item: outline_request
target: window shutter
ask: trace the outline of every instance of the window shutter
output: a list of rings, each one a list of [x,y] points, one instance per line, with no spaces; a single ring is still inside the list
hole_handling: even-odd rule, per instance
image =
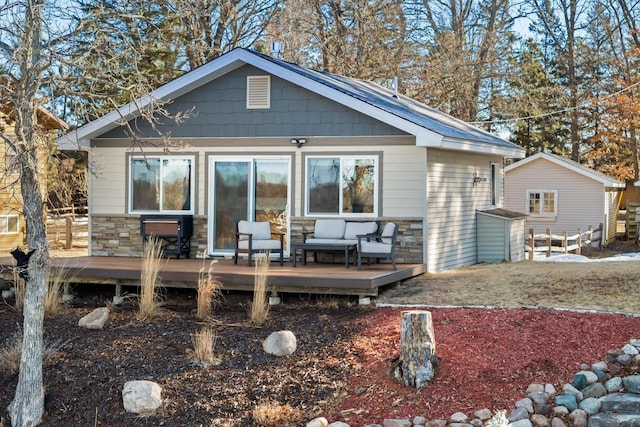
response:
[[[247,109],[266,109],[270,108],[270,76],[247,76]]]

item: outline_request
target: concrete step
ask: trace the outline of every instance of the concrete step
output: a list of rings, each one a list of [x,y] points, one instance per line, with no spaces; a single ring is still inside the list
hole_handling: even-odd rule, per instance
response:
[[[640,427],[640,414],[618,413],[609,413],[601,412],[589,417],[588,422],[588,427]]]
[[[640,417],[640,395],[632,393],[612,393],[600,398],[601,406],[600,410],[603,412],[628,413],[637,413]]]

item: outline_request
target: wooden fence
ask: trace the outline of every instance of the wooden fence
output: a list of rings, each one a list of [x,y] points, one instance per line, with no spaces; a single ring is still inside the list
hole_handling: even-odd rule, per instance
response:
[[[47,240],[55,247],[61,247],[65,249],[70,249],[74,247],[88,247],[88,220],[86,207],[68,207],[70,208],[53,209],[48,211],[47,222]]]
[[[586,249],[587,255],[590,254],[591,249],[594,242],[600,243],[603,230],[602,222],[596,230],[591,225],[587,231],[582,231],[578,229],[576,234],[570,235],[566,232],[558,234],[552,234],[550,229],[547,229],[545,234],[535,234],[534,229],[530,229],[526,239],[525,250],[527,251],[529,260],[533,260],[535,252],[544,252],[548,258],[553,253],[560,253],[565,254],[575,251],[576,254],[582,254],[583,248]]]

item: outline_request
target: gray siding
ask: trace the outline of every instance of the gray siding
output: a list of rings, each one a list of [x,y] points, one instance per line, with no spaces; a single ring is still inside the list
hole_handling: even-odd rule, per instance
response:
[[[478,261],[491,263],[504,261],[509,259],[509,232],[508,221],[480,214],[477,217]]]
[[[173,138],[202,137],[268,137],[386,135],[405,135],[406,133],[293,84],[274,76],[271,77],[271,109],[246,109],[246,86],[247,76],[256,75],[265,75],[264,71],[245,65],[178,98],[165,107],[172,114],[193,110],[194,116],[187,119],[179,125],[168,123],[158,126],[161,132],[170,132]],[[149,137],[158,137],[157,133],[149,128],[147,123],[141,121],[135,125],[142,135]],[[121,127],[101,135],[101,138],[122,138],[126,136]]]
[[[478,262],[489,262],[489,263],[506,261],[517,262],[525,259],[525,219],[513,219],[501,218],[489,215],[479,214],[477,218],[478,235]]]
[[[427,177],[427,246],[426,251],[428,272],[435,272],[475,264],[477,259],[476,211],[491,208],[490,168],[492,162],[500,165],[499,172],[500,178],[503,173],[501,157],[435,149],[429,149],[427,155],[428,170]],[[486,177],[487,181],[474,185],[473,176]],[[503,200],[502,188],[500,184],[499,201]]]

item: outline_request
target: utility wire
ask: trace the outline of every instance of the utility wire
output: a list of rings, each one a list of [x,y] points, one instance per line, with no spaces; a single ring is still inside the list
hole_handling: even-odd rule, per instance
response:
[[[492,124],[505,123],[516,122],[522,120],[526,120],[546,117],[566,113],[574,110],[581,109],[590,104],[591,104],[591,101],[586,101],[581,104],[575,107],[569,107],[564,109],[541,114],[514,118],[512,119],[500,119],[488,121],[480,121],[469,122],[467,123],[475,125],[488,124]],[[616,92],[608,95],[602,98],[602,100],[611,98],[629,90],[633,89],[635,87],[640,85],[640,81],[639,81],[629,86],[624,88],[623,88]]]

